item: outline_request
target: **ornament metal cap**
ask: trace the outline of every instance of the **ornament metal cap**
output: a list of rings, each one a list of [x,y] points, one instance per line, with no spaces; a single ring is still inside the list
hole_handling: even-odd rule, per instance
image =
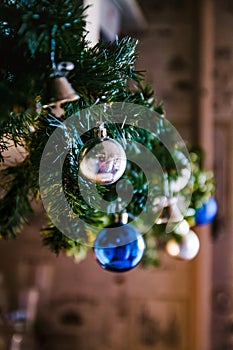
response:
[[[115,223],[123,222],[121,223],[126,224],[128,223],[128,213],[126,212],[122,212],[124,213],[115,213]]]
[[[58,103],[61,104],[67,102],[71,102],[79,99],[80,97],[79,96],[72,87],[71,85],[65,76],[55,76],[51,78],[49,84],[48,82],[47,97],[44,99],[48,102],[43,105],[43,109],[54,105]]]

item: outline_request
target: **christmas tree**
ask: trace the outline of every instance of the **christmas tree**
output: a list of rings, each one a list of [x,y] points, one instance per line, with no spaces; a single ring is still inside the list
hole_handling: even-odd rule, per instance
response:
[[[200,153],[194,150],[188,152],[177,132],[166,119],[163,105],[157,101],[150,84],[145,83],[143,73],[135,69],[137,40],[127,37],[111,42],[102,41],[91,47],[86,37],[85,9],[80,1],[74,0],[37,1],[17,0],[3,0],[0,5],[0,37],[1,47],[0,76],[1,114],[0,143],[1,175],[2,187],[0,203],[0,231],[2,239],[15,238],[33,211],[33,202],[43,199],[48,224],[41,229],[43,243],[56,253],[63,252],[78,259],[83,258],[88,250],[94,245],[99,231],[113,226],[117,215],[127,213],[129,222],[136,225],[139,231],[148,232],[144,235],[147,245],[144,255],[145,264],[157,265],[158,261],[156,245],[158,241],[164,246],[172,238],[177,244],[181,244],[182,236],[180,225],[183,221],[188,222],[188,231],[197,210],[212,197],[214,192],[213,173],[202,170]],[[8,160],[7,153],[13,146],[23,150],[22,157],[14,162]],[[138,158],[130,155],[139,154],[144,157],[144,170],[140,169]],[[157,159],[155,168],[146,167],[145,163],[150,163],[150,157]],[[114,159],[114,163],[102,159],[106,154]],[[148,226],[145,214],[150,216],[150,225]],[[175,208],[179,213],[171,220]],[[98,155],[98,177],[95,168]],[[150,154],[147,159],[145,149],[149,150]],[[120,228],[125,226],[120,219]],[[91,159],[91,149],[95,153]],[[124,241],[126,246],[132,241]],[[186,182],[181,186],[182,178]],[[168,223],[172,224],[168,230]],[[130,193],[131,197],[124,196]]]

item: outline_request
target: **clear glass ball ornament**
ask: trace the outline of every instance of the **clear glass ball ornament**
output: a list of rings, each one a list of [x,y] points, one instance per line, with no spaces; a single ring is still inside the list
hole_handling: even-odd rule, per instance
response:
[[[102,138],[97,137],[90,140],[84,145],[79,154],[79,167],[81,174],[89,180],[97,184],[103,184],[105,185],[112,184],[118,180],[123,174],[126,168],[127,160],[125,152],[122,146],[116,141],[108,137]]]
[[[170,256],[183,260],[191,260],[196,257],[199,251],[200,245],[199,239],[195,232],[194,233],[191,229],[187,234],[181,236],[181,240],[182,241],[178,242],[174,239],[173,238],[169,240],[168,241],[166,245],[166,251]]]
[[[94,253],[97,261],[103,269],[113,272],[124,272],[132,269],[137,266],[140,262],[143,256],[145,248],[145,242],[141,233],[137,230],[130,224],[125,224],[121,221],[119,221],[103,228],[98,234],[94,243]]]

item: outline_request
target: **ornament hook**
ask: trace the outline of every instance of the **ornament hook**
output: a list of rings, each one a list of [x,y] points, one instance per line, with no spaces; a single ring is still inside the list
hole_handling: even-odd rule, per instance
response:
[[[61,117],[64,113],[64,109],[60,106],[66,102],[70,102],[78,100],[80,98],[79,96],[72,87],[66,77],[67,73],[74,68],[74,64],[71,62],[60,62],[57,66],[55,59],[55,42],[54,35],[56,31],[56,27],[55,25],[52,31],[51,46],[51,54],[50,52],[51,66],[52,66],[51,71],[47,85],[47,94],[46,92],[47,97],[45,99],[47,102],[43,104],[43,108],[51,107],[53,109],[53,113],[57,117]]]

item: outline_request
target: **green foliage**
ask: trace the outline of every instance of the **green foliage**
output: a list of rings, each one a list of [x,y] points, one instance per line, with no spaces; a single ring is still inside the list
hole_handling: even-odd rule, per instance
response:
[[[27,222],[28,216],[33,212],[30,199],[30,178],[28,172],[29,168],[28,159],[27,157],[23,162],[18,164],[15,166],[10,166],[1,172],[2,178],[4,185],[4,189],[5,195],[0,201],[0,215],[1,219],[0,224],[0,230],[2,238],[16,237],[16,235],[22,228],[24,223]]]
[[[3,167],[0,174],[3,185],[0,200],[0,231],[3,238],[16,237],[32,212],[31,201],[40,200],[39,177],[40,161],[47,141],[56,128],[60,128],[62,138],[66,141],[69,133],[64,123],[70,116],[77,115],[80,110],[100,103],[127,102],[143,106],[164,116],[163,104],[157,102],[155,94],[150,85],[144,82],[143,72],[135,70],[135,61],[137,57],[137,39],[123,38],[112,43],[100,42],[91,48],[86,40],[85,19],[85,10],[78,0],[33,1],[19,0],[13,1],[5,0],[0,3],[0,94],[1,98],[0,111],[0,161]],[[85,231],[74,222],[73,230],[81,236],[79,240],[69,238],[58,230],[48,217],[48,226],[42,229],[42,240],[54,253],[64,252],[78,260],[84,258],[88,248],[83,242],[91,245],[98,230],[112,221],[114,215],[106,215],[94,208],[82,197],[79,186],[80,180],[91,200],[93,200],[91,183],[77,176],[79,150],[91,134],[80,135],[74,127],[75,142],[63,151],[67,154],[63,168],[62,184],[64,193],[72,211],[80,217],[85,223],[94,227],[93,232]],[[176,155],[170,153],[154,134],[149,133],[137,125],[138,119],[131,124],[125,124],[123,129],[116,123],[108,124],[108,134],[124,143],[133,140],[144,145],[156,156],[161,167],[170,179],[177,179],[177,171],[174,162]],[[63,61],[73,61],[76,67],[70,72],[68,79],[81,98],[76,101],[63,104],[64,114],[59,118],[54,115],[52,108],[42,109],[43,102],[48,102],[46,93],[52,66],[51,56],[54,52],[56,63]],[[148,193],[148,185],[145,174],[132,162],[128,162],[125,176],[133,186],[133,197],[126,210],[134,217],[143,212]],[[195,207],[201,203],[204,197],[213,192],[212,178],[203,173],[193,155],[194,196],[191,203]],[[163,238],[164,232],[161,226],[154,225],[153,232],[147,235],[148,247],[145,256],[146,265],[158,265],[158,258],[155,247],[156,237]],[[26,157],[22,160],[9,165],[4,152],[13,146],[22,146],[26,152]],[[111,204],[117,197],[116,184],[108,186],[96,186],[100,196]],[[60,212],[62,208],[59,202],[51,203],[49,215]],[[155,197],[162,195],[160,183],[154,182],[152,192]],[[51,199],[58,189],[56,184],[48,189]],[[163,116],[154,127],[162,131]],[[119,185],[121,191],[128,189]],[[89,116],[96,120],[97,116]],[[57,153],[58,161],[61,154]]]
[[[87,251],[88,251],[88,247],[81,243],[76,241],[69,238],[63,234],[50,222],[46,228],[42,229],[42,240],[44,245],[48,246],[50,250],[56,254],[63,252],[67,255],[73,258],[78,262],[86,257]]]
[[[192,167],[193,187],[192,199],[190,206],[195,209],[201,207],[210,197],[214,195],[215,191],[215,182],[214,175],[213,171],[208,171],[204,170],[203,165],[203,161],[204,155],[201,149],[196,148],[192,147],[194,148],[190,148],[190,155]]]
[[[42,1],[3,1],[0,5],[0,33],[1,53],[0,72],[1,120],[7,118],[9,113],[17,106],[24,110],[30,107],[36,96],[41,94],[44,89],[44,83],[49,75],[51,68],[51,40],[53,36],[56,43],[55,52],[58,61],[66,60],[68,56],[70,60],[80,55],[84,48],[85,25],[83,9],[79,2],[75,0],[56,0],[52,2],[44,0]]]

